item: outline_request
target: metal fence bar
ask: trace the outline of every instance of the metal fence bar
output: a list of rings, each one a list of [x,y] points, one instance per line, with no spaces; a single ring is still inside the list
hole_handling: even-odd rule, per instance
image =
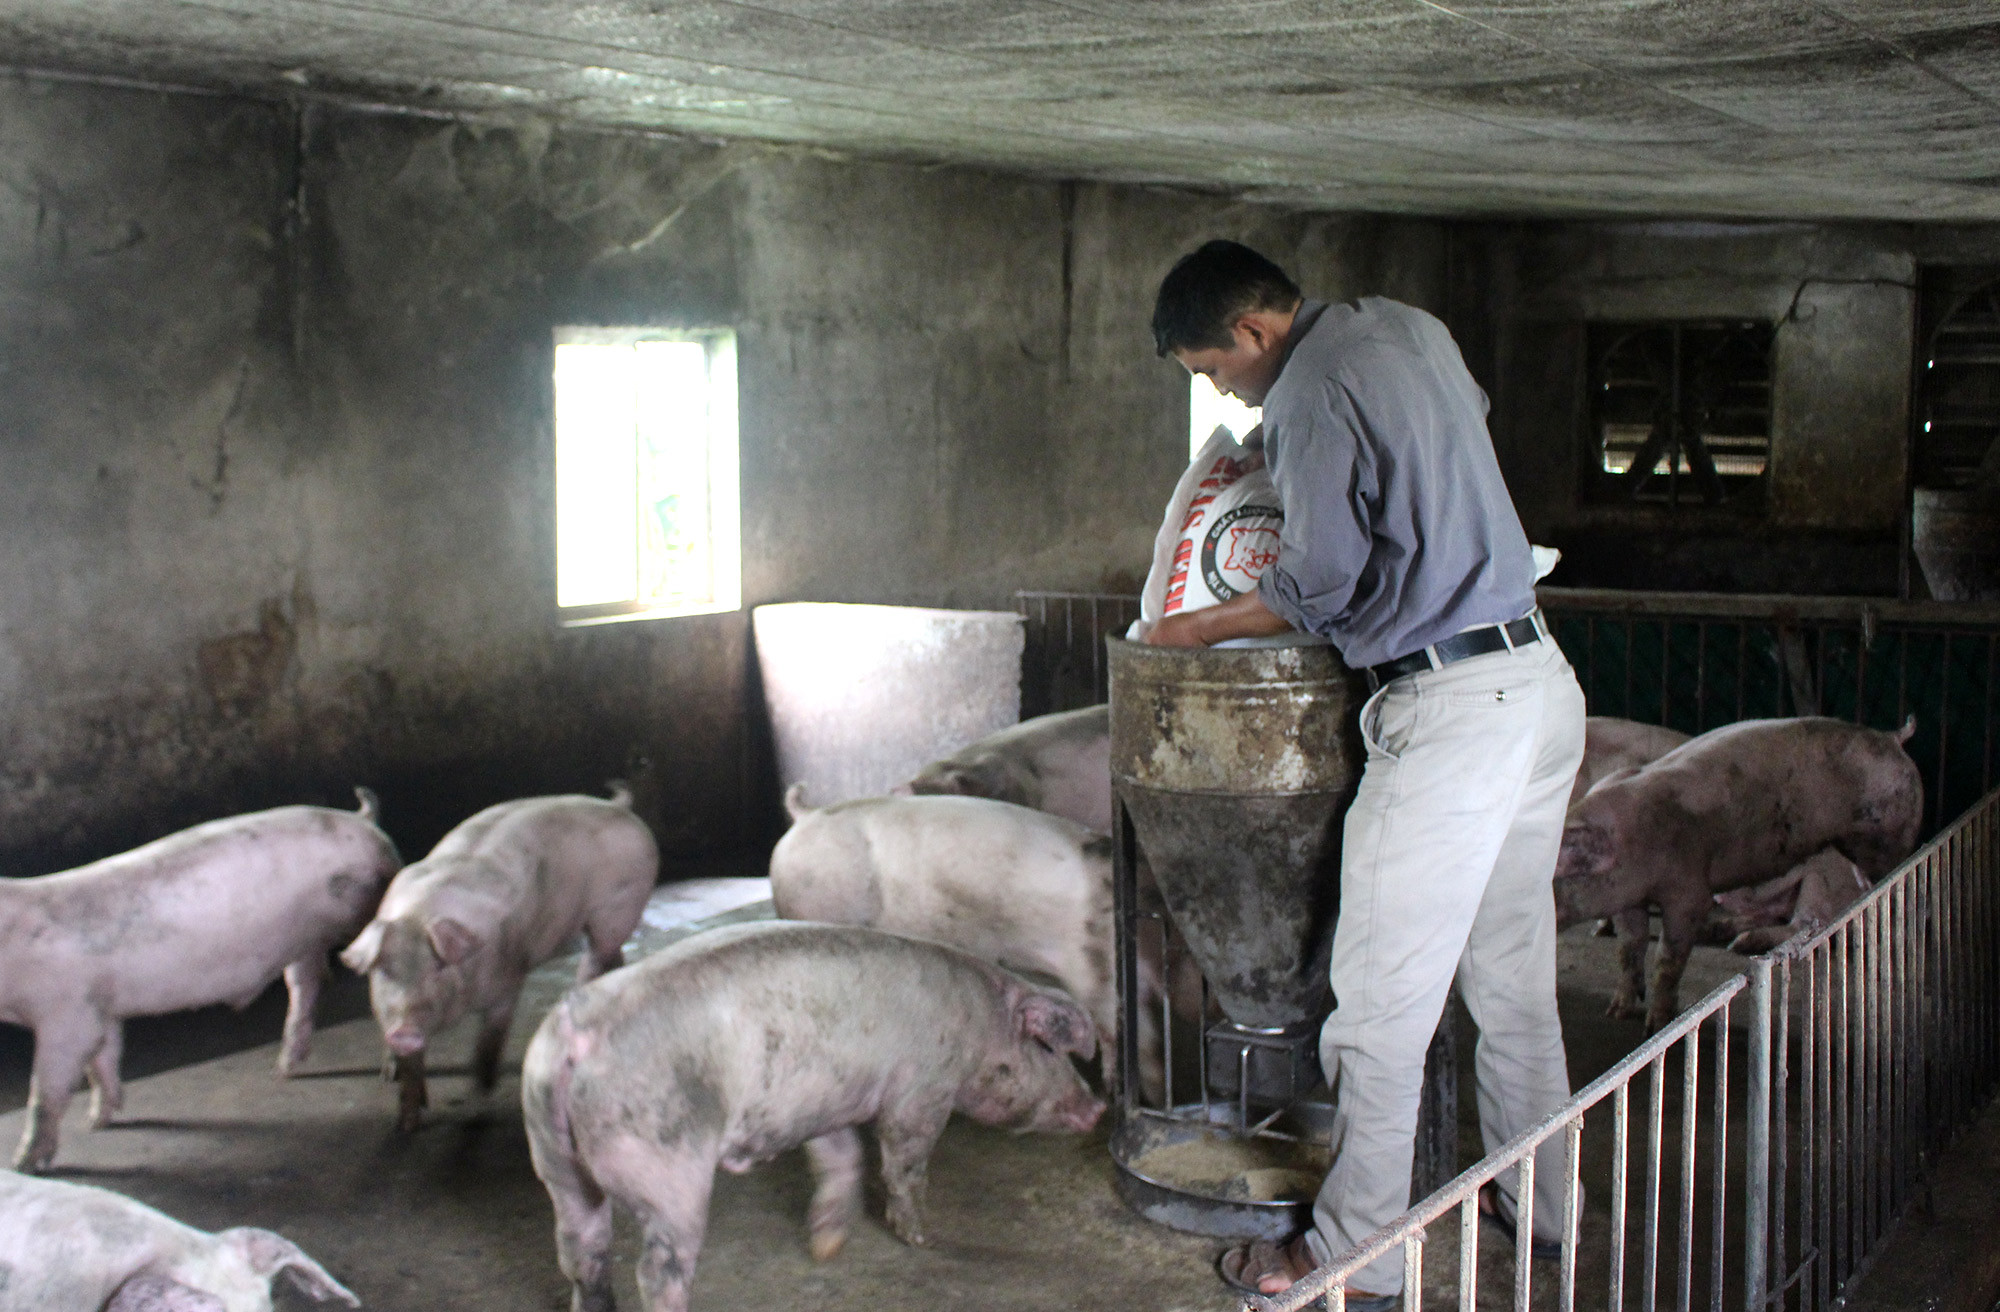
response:
[[[1574,1312],[1577,1252],[1581,1221],[1582,1201],[1581,1168],[1583,1123],[1579,1117],[1566,1125],[1564,1194],[1565,1208],[1563,1228],[1558,1312]]]
[[[1820,955],[1810,954],[1798,962],[1804,986],[1798,1012],[1798,1248],[1800,1279],[1798,1286],[1798,1308],[1803,1312],[1816,1305],[1811,1277],[1816,1267],[1812,1258],[1818,1251],[1818,1236],[1812,1232],[1812,1218],[1816,1217],[1814,1183],[1818,1175],[1818,1100],[1820,1081],[1820,997]]]
[[[1610,1250],[1607,1302],[1609,1312],[1622,1312],[1625,1277],[1625,1261],[1627,1244],[1626,1225],[1628,1192],[1629,1132],[1629,1084],[1621,1081],[1615,1089],[1611,1201]]]
[[[1739,720],[1745,718],[1747,687],[1747,660],[1748,626],[1740,623],[1737,627],[1738,638],[1736,668],[1736,701],[1734,719]]]
[[[1731,1004],[1726,1000],[1716,1015],[1713,1030],[1716,1098],[1715,1102],[1712,1158],[1713,1180],[1711,1192],[1712,1230],[1710,1254],[1711,1280],[1710,1312],[1724,1312],[1724,1260],[1727,1217],[1726,1201],[1729,1088],[1729,1043]]]
[[[1818,1114],[1813,1124],[1816,1145],[1818,1190],[1815,1235],[1817,1291],[1817,1306],[1826,1307],[1832,1299],[1832,1258],[1834,1238],[1834,1139],[1833,1014],[1833,952],[1829,943],[1820,943],[1808,956],[1817,984],[1813,1024],[1819,1057],[1812,1076],[1817,1092]]]
[[[1520,1134],[1328,1265],[1304,1277],[1281,1295],[1245,1295],[1244,1306],[1259,1312],[1297,1312],[1316,1299],[1343,1289],[1352,1274],[1399,1246],[1469,1198],[1476,1199],[1479,1188],[1503,1172],[1516,1167],[1543,1144],[1609,1097],[1623,1110],[1631,1081],[1639,1071],[1652,1069],[1665,1052],[1708,1019],[1746,986],[1739,976],[1726,981],[1606,1071],[1539,1124]],[[1614,1236],[1614,1264],[1619,1264],[1619,1247]]]
[[[1875,1014],[1878,997],[1872,985],[1874,954],[1872,915],[1865,911],[1853,924],[1853,944],[1856,985],[1855,1098],[1858,1129],[1854,1142],[1854,1240],[1856,1256],[1867,1251],[1873,1240],[1872,1147],[1875,1120],[1874,1065],[1876,1054]]]
[[[1786,1218],[1790,1164],[1789,1121],[1789,1060],[1792,963],[1781,959],[1774,964],[1775,995],[1772,1058],[1775,1064],[1771,1110],[1773,1126],[1771,1137],[1774,1165],[1772,1176],[1772,1227],[1773,1279],[1781,1290],[1789,1285],[1792,1269],[1788,1254]]]
[[[1657,1301],[1659,1242],[1665,1049],[1653,1059],[1648,1069],[1648,1093],[1646,1201],[1643,1236],[1642,1312],[1655,1312]]]
[[[1681,1128],[1681,1178],[1676,1295],[1676,1306],[1679,1312],[1691,1312],[1693,1291],[1694,1218],[1697,1170],[1696,1165],[1699,1071],[1699,1030],[1689,1033],[1682,1046],[1683,1078]]]
[[[1515,1281],[1514,1300],[1515,1312],[1528,1312],[1531,1294],[1533,1226],[1536,1156],[1530,1152],[1520,1160],[1517,1170]]]
[[[1989,1083],[1995,1078],[1996,973],[1995,964],[1990,955],[1980,961],[1980,982],[1977,992],[1979,1001],[1974,1031],[1977,1036],[1982,1077]],[[1996,911],[2000,909],[2000,902],[1991,883],[1982,882],[1978,886],[1982,909],[1981,941],[1991,942],[1994,934],[2000,931],[2000,924],[1996,924]],[[1968,840],[1978,854],[1967,859],[1992,861],[1992,816],[1981,816]]]
[[[1622,701],[1623,713],[1627,718],[1632,715],[1633,693],[1636,663],[1632,658],[1636,622],[1628,618],[1625,623],[1623,696]]]
[[[1888,1158],[1890,1124],[1896,1091],[1890,1079],[1896,1060],[1896,977],[1890,968],[1890,911],[1894,905],[1892,898],[1883,898],[1872,910],[1874,977],[1870,982],[1874,996],[1867,1001],[1874,1032],[1867,1050],[1874,1063],[1874,1113],[1870,1118],[1868,1145],[1873,1158],[1870,1167],[1874,1181],[1874,1230],[1868,1239],[1869,1248],[1886,1233],[1895,1214],[1890,1188],[1893,1173]]]
[[[1986,637],[1986,655],[1984,683],[1985,699],[1982,718],[1984,731],[1981,759],[1981,793],[1991,790],[1994,731],[1994,688],[1996,669],[1996,654],[2000,654],[2000,639],[1989,633]]]
[[[1752,1014],[1748,1079],[1748,1113],[1745,1173],[1745,1248],[1744,1305],[1747,1312],[1762,1312],[1768,1284],[1768,1252],[1771,1076],[1770,1053],[1772,1029],[1771,960],[1762,956],[1753,961],[1747,974]]]
[[[1460,1206],[1460,1247],[1459,1304],[1460,1312],[1475,1312],[1477,1301],[1477,1243],[1479,1222],[1478,1209],[1478,1198],[1476,1194],[1465,1199]],[[1560,1312],[1572,1312],[1573,1303],[1566,1303]]]
[[[1696,670],[1694,732],[1698,734],[1706,730],[1707,659],[1709,623],[1701,620],[1697,625]]]
[[[1851,1059],[1854,1052],[1854,1038],[1849,1011],[1852,991],[1849,925],[1840,925],[1830,957],[1839,987],[1834,1030],[1838,1040],[1834,1068],[1836,1148],[1836,1183],[1834,1193],[1834,1246],[1832,1258],[1837,1270],[1845,1270],[1851,1258],[1853,1236],[1851,1210],[1854,1132]]]

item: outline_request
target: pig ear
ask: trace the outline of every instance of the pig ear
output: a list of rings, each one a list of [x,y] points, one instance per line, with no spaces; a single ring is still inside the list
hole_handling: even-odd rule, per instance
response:
[[[367,925],[349,946],[339,954],[339,959],[351,970],[358,974],[367,974],[373,967],[380,954],[384,932],[383,922],[376,920]]]
[[[911,781],[906,791],[926,795],[968,795],[969,773],[962,767],[955,766],[943,767],[933,766],[928,768]]]
[[[340,1301],[351,1307],[360,1307],[359,1298],[339,1283],[319,1264],[290,1241],[272,1231],[249,1227],[241,1227],[222,1232],[217,1237],[219,1241],[239,1254],[254,1273],[267,1280],[281,1273],[289,1277],[300,1290],[318,1301]]]
[[[441,918],[427,923],[426,933],[439,958],[447,965],[457,964],[472,953],[480,945],[477,936],[460,922],[450,918]]]
[[[1096,1036],[1094,1027],[1088,1016],[1075,1003],[1047,992],[1032,990],[1024,993],[1016,1008],[1021,1035],[1039,1040],[1057,1052],[1068,1052],[1087,1059],[1096,1053]]]
[[[221,1298],[155,1273],[142,1271],[123,1281],[102,1308],[102,1312],[227,1312],[227,1305]]]

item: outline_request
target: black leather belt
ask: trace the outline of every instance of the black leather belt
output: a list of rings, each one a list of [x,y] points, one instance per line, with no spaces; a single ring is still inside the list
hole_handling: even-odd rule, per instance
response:
[[[1466,658],[1524,646],[1541,640],[1544,629],[1538,610],[1504,625],[1495,625],[1463,632],[1397,659],[1370,667],[1365,671],[1371,691],[1399,677],[1440,668]]]

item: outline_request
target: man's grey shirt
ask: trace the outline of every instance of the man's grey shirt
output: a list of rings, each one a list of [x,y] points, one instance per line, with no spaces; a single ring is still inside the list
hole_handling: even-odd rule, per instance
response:
[[[1533,555],[1500,473],[1485,422],[1488,405],[1444,324],[1426,312],[1385,298],[1370,297],[1349,303],[1305,302],[1294,322],[1290,354],[1263,404],[1264,453],[1284,510],[1279,556],[1258,584],[1261,601],[1295,628],[1325,636],[1355,668],[1391,661],[1472,626],[1511,621],[1535,606]]]

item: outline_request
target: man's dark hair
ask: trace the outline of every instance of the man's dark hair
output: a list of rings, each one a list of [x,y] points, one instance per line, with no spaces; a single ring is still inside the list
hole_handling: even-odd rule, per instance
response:
[[[1233,344],[1231,325],[1243,314],[1262,309],[1286,311],[1300,304],[1301,291],[1279,266],[1252,249],[1230,240],[1212,240],[1178,260],[1160,284],[1151,324],[1159,356],[1175,350],[1223,349]]]

